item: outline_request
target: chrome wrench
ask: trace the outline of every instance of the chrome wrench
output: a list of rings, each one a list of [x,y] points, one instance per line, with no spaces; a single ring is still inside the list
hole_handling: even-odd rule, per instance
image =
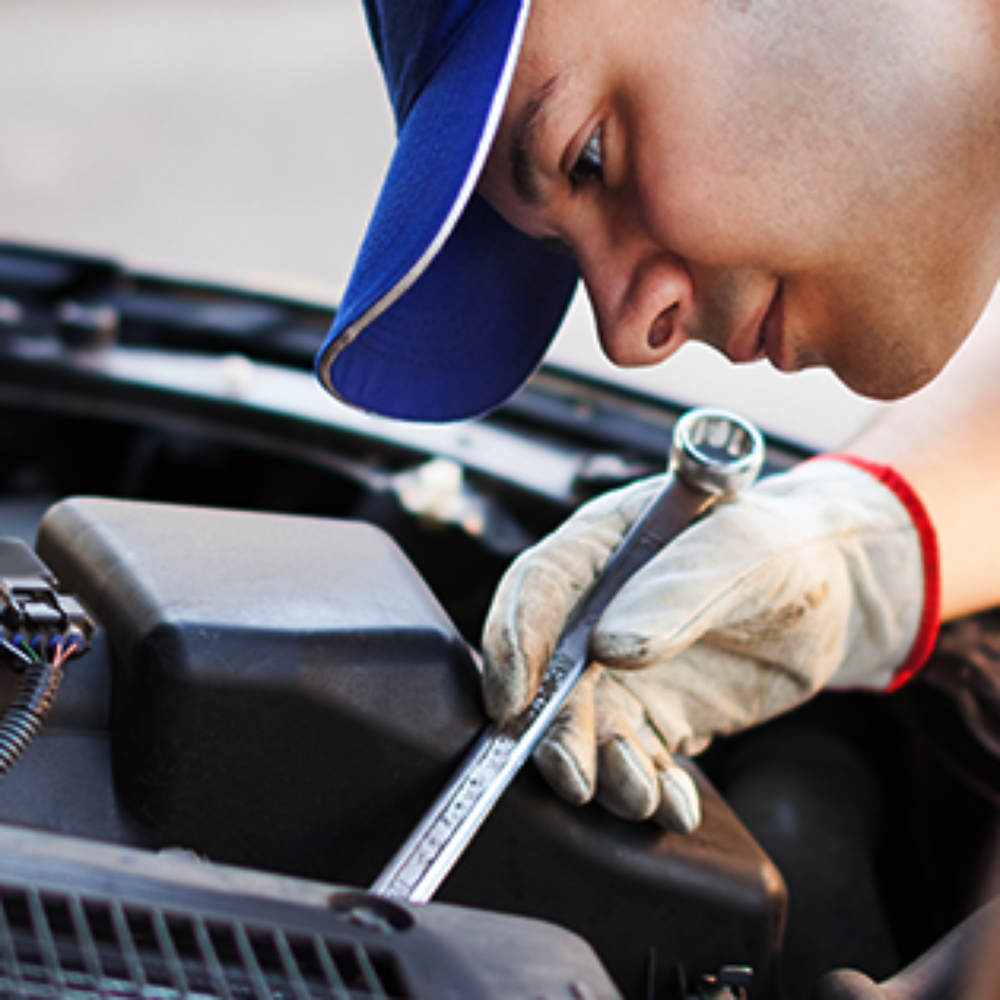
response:
[[[534,750],[585,669],[591,631],[616,593],[641,566],[721,498],[733,495],[755,481],[763,461],[764,447],[760,433],[744,420],[718,409],[695,409],[682,416],[675,426],[664,486],[622,540],[603,571],[572,614],[556,646],[546,674],[533,701],[519,715],[500,725],[487,726],[455,775],[370,889],[383,897],[417,903],[427,903],[463,853],[497,801]]]

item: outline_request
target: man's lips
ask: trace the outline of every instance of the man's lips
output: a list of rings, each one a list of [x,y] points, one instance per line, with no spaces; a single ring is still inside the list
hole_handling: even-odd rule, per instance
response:
[[[760,339],[763,353],[777,370],[786,371],[791,369],[785,367],[786,361],[784,354],[785,339],[784,334],[784,284],[779,282],[769,307],[762,322]]]
[[[783,285],[779,282],[775,288],[772,297],[746,328],[731,339],[726,353],[734,363],[741,364],[748,363],[768,358],[775,367],[779,367],[783,325]]]

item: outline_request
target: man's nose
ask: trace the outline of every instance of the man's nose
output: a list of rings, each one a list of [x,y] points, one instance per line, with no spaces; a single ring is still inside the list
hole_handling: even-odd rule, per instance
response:
[[[605,224],[591,227],[587,238],[575,245],[581,275],[590,299],[603,351],[614,364],[625,367],[655,365],[668,358],[684,343],[693,305],[694,292],[691,274],[681,258],[655,243],[639,225]]]

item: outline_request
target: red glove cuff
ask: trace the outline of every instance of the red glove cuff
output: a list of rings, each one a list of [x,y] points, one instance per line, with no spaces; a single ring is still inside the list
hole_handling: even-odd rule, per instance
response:
[[[822,459],[833,459],[850,464],[865,471],[877,479],[893,492],[907,510],[916,528],[921,546],[924,575],[924,604],[920,623],[913,644],[902,666],[898,669],[886,690],[891,692],[897,690],[916,674],[929,657],[936,641],[940,623],[940,567],[936,531],[923,503],[907,481],[891,467],[878,464],[850,454],[835,453],[816,456]]]

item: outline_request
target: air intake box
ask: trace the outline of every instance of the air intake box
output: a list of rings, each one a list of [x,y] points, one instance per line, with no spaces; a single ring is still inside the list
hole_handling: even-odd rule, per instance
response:
[[[333,878],[347,870],[362,884],[377,873],[424,802],[449,776],[449,761],[463,750],[480,722],[475,672],[470,655],[429,590],[388,535],[363,523],[273,516],[198,508],[79,499],[55,506],[43,520],[37,548],[51,555],[63,585],[75,587],[107,632],[113,657],[111,712],[112,756],[117,793],[134,814],[157,832],[157,839],[233,863]]]
[[[483,723],[474,659],[422,579],[389,537],[364,523],[75,498],[50,509],[40,528],[38,551],[62,581],[84,601],[106,633],[112,661],[110,733],[116,790],[121,802],[150,828],[154,845],[185,847],[214,860],[355,886],[369,886],[451,776]],[[616,819],[597,807],[571,809],[552,794],[530,766],[521,773],[438,894],[442,900],[540,918],[569,928],[592,943],[627,996],[648,996],[682,966],[689,980],[728,965],[750,965],[762,987],[781,942],[786,890],[777,871],[696,767],[689,765],[703,795],[704,820],[697,834],[686,837]]]

